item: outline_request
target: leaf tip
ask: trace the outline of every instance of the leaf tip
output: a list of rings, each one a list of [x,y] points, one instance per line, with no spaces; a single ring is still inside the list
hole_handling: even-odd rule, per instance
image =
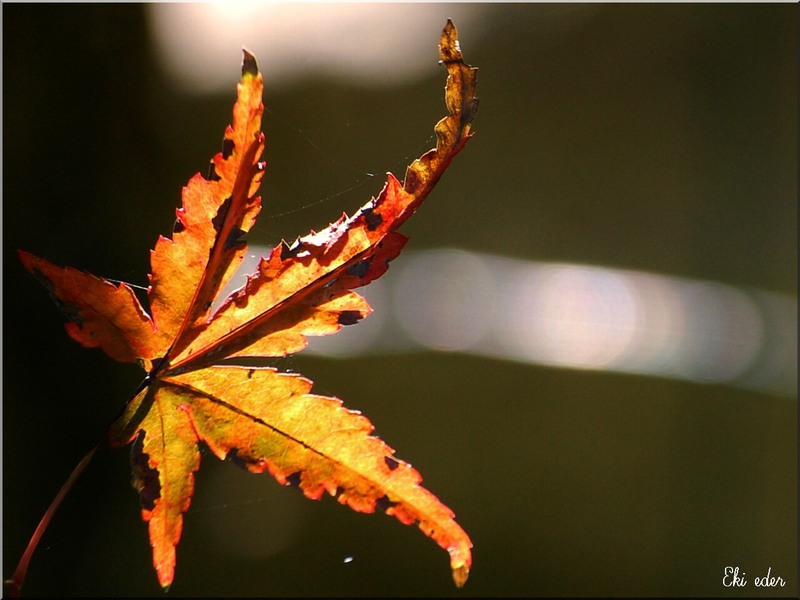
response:
[[[245,48],[243,48],[242,78],[248,75],[255,76],[258,74],[258,67],[257,62],[253,54]]]
[[[468,538],[465,537],[460,543],[456,543],[447,548],[450,555],[450,564],[452,572],[453,581],[458,588],[462,588],[467,581],[472,563],[471,549],[472,545]]]
[[[17,253],[19,258],[23,265],[26,269],[32,272],[33,268],[33,264],[36,260],[36,256],[26,251],[21,249],[17,249]]]
[[[442,31],[439,48],[441,60],[446,63],[463,59],[458,40],[458,32],[452,20],[448,18],[447,22]]]
[[[168,560],[164,562],[159,562],[154,559],[154,565],[161,588],[165,593],[169,592],[174,579],[175,561],[175,550],[174,546],[172,548],[167,550]]]
[[[468,578],[469,574],[469,568],[466,564],[462,564],[458,566],[453,566],[452,570],[452,574],[455,585],[459,588],[462,588],[465,584]]]

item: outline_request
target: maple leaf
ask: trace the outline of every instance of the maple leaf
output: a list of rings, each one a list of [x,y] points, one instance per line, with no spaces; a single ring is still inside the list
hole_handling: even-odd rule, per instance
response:
[[[99,347],[117,361],[140,363],[148,374],[109,430],[107,438],[112,446],[131,445],[134,484],[140,495],[143,519],[148,523],[154,566],[162,587],[172,584],[184,515],[191,502],[202,441],[219,459],[234,458],[252,472],[269,472],[281,484],[295,483],[307,497],[317,499],[326,492],[357,511],[372,512],[379,508],[406,524],[415,523],[449,553],[455,584],[463,586],[470,570],[472,544],[450,510],[422,486],[419,473],[372,433],[373,426],[362,414],[344,408],[338,399],[311,394],[312,383],[306,378],[267,367],[243,366],[243,357],[282,357],[305,348],[308,336],[328,335],[365,317],[371,310],[366,301],[352,290],[382,275],[407,241],[396,229],[414,212],[470,137],[478,102],[474,96],[477,70],[463,62],[454,25],[449,20],[441,33],[440,56],[448,72],[445,94],[448,115],[435,126],[437,146],[408,166],[402,185],[391,173],[384,188],[351,217],[344,215],[325,229],[274,247],[242,287],[214,306],[216,299],[246,254],[245,234],[252,228],[262,205],[256,194],[266,165],[260,160],[266,141],[261,129],[263,81],[254,57],[245,51],[232,124],[225,131],[222,151],[212,158],[207,177],[196,174],[184,189],[172,237],[160,237],[151,253],[149,312],[143,308],[129,285],[115,283],[72,268],[62,268],[21,250],[22,264],[43,283],[69,320],[66,332],[85,347]]]

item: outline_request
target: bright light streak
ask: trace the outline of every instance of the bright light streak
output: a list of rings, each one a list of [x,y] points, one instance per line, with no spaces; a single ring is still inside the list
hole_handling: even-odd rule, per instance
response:
[[[429,254],[426,261],[412,261],[400,272],[393,288],[394,312],[408,335],[421,345],[438,350],[467,351],[480,345],[492,324],[495,315],[494,306],[495,296],[492,292],[494,282],[492,274],[478,255],[453,250]]]
[[[210,93],[230,90],[231,68],[240,63],[242,46],[255,53],[271,87],[283,85],[318,73],[371,85],[393,85],[431,74],[431,63],[438,59],[436,41],[446,18],[453,17],[461,28],[469,28],[472,44],[478,39],[480,18],[489,8],[476,4],[376,3],[341,4],[337,3],[247,2],[229,1],[210,3],[156,3],[148,6],[150,27],[164,69],[176,84],[191,93]]]
[[[607,269],[596,269],[574,265],[552,265],[540,266],[520,265],[516,272],[509,273],[502,279],[505,288],[504,309],[497,316],[499,328],[496,342],[510,354],[539,363],[588,368],[603,368],[610,365],[633,343],[638,309],[627,281],[615,272]]]
[[[691,381],[724,383],[789,396],[797,395],[797,299],[786,295],[744,289],[718,283],[584,265],[535,262],[450,249],[421,252],[406,251],[381,279],[360,290],[375,310],[365,321],[326,338],[310,338],[309,352],[333,356],[428,349],[457,352],[560,367],[644,374]],[[243,268],[253,270],[255,258]],[[269,251],[265,248],[251,248],[254,253]]]

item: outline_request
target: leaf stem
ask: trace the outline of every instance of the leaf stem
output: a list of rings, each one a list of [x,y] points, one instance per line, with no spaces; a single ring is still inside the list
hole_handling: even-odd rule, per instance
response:
[[[4,596],[14,598],[19,597],[31,558],[40,540],[58,508],[66,495],[70,490],[79,476],[85,469],[105,439],[104,435],[75,467],[52,501],[47,510],[42,517],[25,550],[12,577],[4,582]]]

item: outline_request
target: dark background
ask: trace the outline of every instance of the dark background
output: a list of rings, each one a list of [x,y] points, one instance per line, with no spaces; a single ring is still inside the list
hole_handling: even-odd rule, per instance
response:
[[[335,359],[296,356],[285,365],[314,379],[320,393],[336,395],[371,418],[380,436],[423,473],[426,485],[452,507],[475,544],[474,570],[464,591],[452,587],[445,553],[418,532],[385,517],[354,514],[327,497],[318,503],[207,456],[198,475],[196,497],[186,519],[172,595],[503,595],[696,596],[797,594],[797,400],[791,397],[648,377],[556,369],[443,353]],[[571,261],[719,281],[797,296],[796,5],[500,5],[485,16],[480,37],[460,28],[467,61],[480,67],[477,136],[453,165],[421,212],[404,227],[414,249],[450,246],[540,260]],[[217,151],[234,97],[239,65],[231,64],[231,91],[212,97],[183,96],[159,69],[142,5],[3,5],[3,575],[9,577],[34,527],[70,471],[102,432],[139,381],[141,371],[75,345],[63,331],[61,315],[15,257],[18,248],[104,276],[146,285],[149,251],[158,235],[170,232],[181,186]],[[467,7],[443,6],[441,22],[419,24],[432,30],[430,78],[378,90],[324,77],[271,91],[267,72],[265,100],[278,119],[265,115],[269,168],[262,187],[267,212],[282,213],[339,193],[368,171],[402,173],[405,165],[430,144],[433,124],[442,116],[442,73],[433,50],[443,19]],[[30,596],[163,595],[156,580],[124,449],[100,453],[65,501],[33,558],[24,592]],[[369,179],[360,189],[282,217],[262,219],[250,239],[265,244],[321,228],[345,210],[351,212],[380,189],[381,182]],[[726,565],[739,566],[750,582],[743,590],[720,585]],[[751,581],[769,568],[788,582],[785,588],[760,590]]]

